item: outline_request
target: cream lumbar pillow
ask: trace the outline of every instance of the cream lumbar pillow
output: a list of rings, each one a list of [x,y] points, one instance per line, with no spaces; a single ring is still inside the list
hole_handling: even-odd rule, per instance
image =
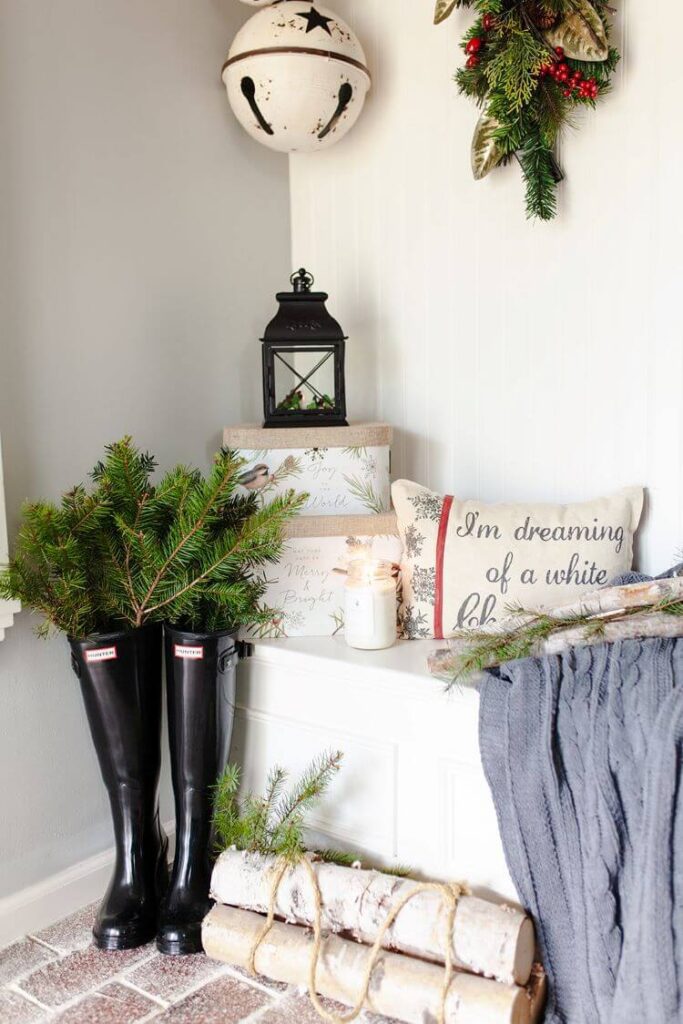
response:
[[[463,629],[491,627],[505,617],[508,606],[536,609],[558,605],[609,582],[612,578],[632,568],[633,537],[641,516],[644,490],[639,487],[626,488],[611,496],[569,505],[527,503],[497,504],[443,497],[415,483],[401,480],[392,485],[392,496],[404,549],[402,564],[403,590],[400,614],[403,635],[408,638],[429,637],[446,638]]]

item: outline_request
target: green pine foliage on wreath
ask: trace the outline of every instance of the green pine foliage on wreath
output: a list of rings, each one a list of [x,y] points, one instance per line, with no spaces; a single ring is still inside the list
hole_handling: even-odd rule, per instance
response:
[[[572,125],[572,116],[577,109],[595,106],[597,98],[609,91],[611,76],[621,56],[609,42],[609,27],[606,16],[610,8],[601,0],[436,0],[435,23],[445,21],[456,7],[474,7],[478,16],[460,43],[467,60],[454,76],[461,92],[475,99],[482,110],[472,141],[472,167],[475,180],[485,177],[492,169],[515,158],[519,162],[526,184],[527,217],[550,221],[557,213],[557,185],[564,177],[555,157],[556,142],[563,127]]]

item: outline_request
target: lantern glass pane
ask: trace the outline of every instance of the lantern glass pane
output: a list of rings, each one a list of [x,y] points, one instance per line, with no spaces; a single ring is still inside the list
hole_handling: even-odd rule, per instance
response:
[[[304,348],[300,348],[274,349],[275,405],[278,412],[324,409],[331,409],[335,407],[335,367],[334,348]]]

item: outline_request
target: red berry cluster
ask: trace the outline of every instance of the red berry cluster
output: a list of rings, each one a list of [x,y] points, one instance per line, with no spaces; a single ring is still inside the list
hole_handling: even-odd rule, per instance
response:
[[[541,77],[551,76],[559,85],[564,86],[563,94],[567,99],[574,94],[581,99],[597,99],[599,89],[595,78],[585,79],[579,70],[572,71],[564,59],[564,49],[560,47],[555,47],[556,60],[542,65],[540,72]]]
[[[479,36],[475,36],[468,41],[465,48],[465,52],[469,55],[466,63],[466,67],[472,69],[479,65],[479,54],[485,43],[485,39]],[[491,31],[495,26],[496,22],[494,16],[487,13],[482,17],[482,27],[485,33]]]
[[[465,49],[466,53],[469,55],[465,66],[470,69],[476,67],[479,63],[479,57],[478,55],[483,45],[483,39],[480,37],[472,37],[467,43]]]

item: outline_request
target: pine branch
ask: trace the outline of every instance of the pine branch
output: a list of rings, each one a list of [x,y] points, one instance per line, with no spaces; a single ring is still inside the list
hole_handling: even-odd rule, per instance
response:
[[[150,475],[156,465],[151,455],[138,451],[129,437],[106,448],[105,457],[93,470],[94,491],[89,495],[80,484],[65,494],[60,507],[44,501],[26,505],[13,557],[0,576],[0,593],[16,598],[46,617],[37,630],[42,636],[52,628],[77,636],[162,620],[171,613],[175,622],[201,631],[223,629],[265,621],[268,613],[260,605],[267,585],[257,569],[280,556],[284,525],[303,505],[308,497],[290,492],[261,508],[255,495],[238,496],[238,472],[243,463],[233,452],[221,451],[208,478],[188,467],[176,467],[154,488]]]
[[[340,769],[343,756],[342,751],[334,751],[323,754],[314,760],[298,781],[293,791],[281,801],[274,811],[274,819],[269,829],[273,840],[292,824],[303,823],[303,815],[314,805],[327,789],[333,777]]]
[[[324,793],[341,765],[342,755],[340,751],[323,755],[312,762],[290,794],[280,797],[288,773],[278,765],[270,771],[265,794],[261,797],[251,793],[246,794],[240,807],[237,797],[240,779],[239,769],[232,764],[217,782],[214,803],[214,827],[220,847],[224,849],[234,847],[267,855],[282,856],[293,862],[305,852],[304,835],[306,816]]]
[[[546,48],[534,38],[532,34],[522,28],[512,27],[506,35],[506,45],[486,64],[485,71],[491,89],[501,91],[508,101],[510,111],[515,114],[522,110],[530,101],[538,83],[538,75],[547,58]]]
[[[563,126],[570,123],[568,103],[555,84],[544,78],[539,81],[537,96],[534,103],[533,112],[539,131],[541,142],[548,149],[552,150]]]
[[[490,138],[497,144],[498,158],[490,167],[483,168],[481,162],[473,161],[474,177],[484,177],[493,166],[506,163],[513,155],[519,160],[525,180],[527,216],[547,221],[555,216],[557,208],[557,184],[563,177],[553,153],[554,145],[562,129],[571,125],[571,114],[575,107],[595,106],[596,98],[608,93],[611,75],[619,59],[618,51],[611,47],[605,62],[580,61],[568,58],[557,52],[538,26],[530,3],[525,0],[500,0],[495,9],[485,0],[473,0],[461,6],[473,6],[478,16],[464,34],[461,45],[468,55],[467,64],[457,70],[455,77],[459,90],[474,99],[497,125]],[[598,20],[590,18],[576,0],[539,0],[541,7],[560,21],[569,17],[580,19],[581,24],[575,33],[585,35],[594,45],[604,47],[604,38],[598,39]],[[609,29],[605,19],[606,4],[596,1],[597,11],[608,35]],[[467,46],[474,39],[476,46]]]
[[[199,513],[194,517],[194,521],[189,529],[176,544],[157,572],[138,611],[138,617],[141,618],[164,574],[170,566],[197,533],[201,530],[217,501],[230,481],[234,481],[237,471],[243,463],[235,458],[232,452],[223,449],[216,458],[216,469]],[[154,609],[150,609],[150,615],[152,610],[156,610],[164,605],[157,605]]]
[[[234,542],[230,539],[228,549],[224,551],[219,543],[209,555],[208,563],[200,570],[188,571],[185,582],[157,604],[146,609],[147,616],[151,617],[180,599],[186,594],[226,568],[234,570],[236,561],[247,565],[261,564],[275,557],[281,548],[280,530],[285,521],[294,516],[305,503],[308,496],[288,492],[260,510],[250,518]]]
[[[582,61],[570,59],[567,61],[572,70],[579,70],[585,78],[595,78],[600,88],[600,94],[603,95],[609,89],[609,81],[621,58],[619,51],[615,48],[611,47],[606,61]]]
[[[554,158],[552,152],[539,137],[529,136],[520,150],[516,154],[523,172],[526,184],[526,205],[527,217],[550,221],[557,213],[557,199],[556,194],[557,184],[554,171]]]
[[[214,810],[213,821],[215,833],[220,844],[226,849],[234,845],[244,848],[241,844],[243,839],[240,823],[239,810],[237,802],[241,774],[238,766],[234,764],[229,764],[216,783],[214,794]]]
[[[523,619],[520,624],[494,632],[461,631],[453,635],[452,640],[463,647],[451,659],[449,687],[471,675],[517,660],[542,654],[549,641],[566,635],[579,638],[581,643],[602,640],[608,628],[619,622],[636,619],[646,615],[651,622],[658,616],[683,617],[683,600],[673,595],[651,604],[635,604],[610,613],[579,613],[561,616],[557,613],[532,613],[520,608],[508,608],[513,621]]]

